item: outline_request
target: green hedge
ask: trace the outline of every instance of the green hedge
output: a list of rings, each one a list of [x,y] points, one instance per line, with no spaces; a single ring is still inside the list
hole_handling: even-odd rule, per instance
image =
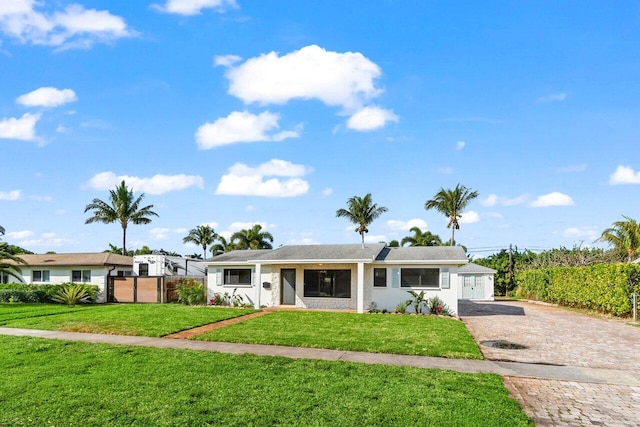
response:
[[[8,284],[0,284],[0,302],[13,302],[36,303],[53,303],[52,296],[56,294],[61,288],[72,283],[68,283],[48,285],[44,284],[40,285],[16,283],[10,283]],[[90,296],[91,303],[95,303],[100,292],[99,286],[93,285],[87,285],[86,286]]]
[[[566,267],[530,270],[524,271],[517,274],[516,279],[518,286],[518,295],[529,299],[539,300],[572,307],[590,309],[619,316],[626,316],[631,314],[632,308],[632,299],[634,291],[640,293],[640,265],[632,264],[598,264],[584,267]]]

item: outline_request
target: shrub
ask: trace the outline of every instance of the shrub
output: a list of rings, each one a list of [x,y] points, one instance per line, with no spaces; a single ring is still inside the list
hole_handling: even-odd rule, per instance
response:
[[[631,314],[633,293],[640,291],[640,265],[630,264],[600,264],[584,267],[566,267],[529,270],[518,273],[516,277],[518,288],[517,295],[526,298],[549,302],[572,307],[589,309],[620,316],[625,316]]]
[[[393,312],[395,313],[404,314],[406,313],[406,309],[410,303],[406,302],[401,302],[397,304]]]
[[[254,306],[249,303],[244,303],[244,298],[240,295],[236,295],[237,288],[234,289],[231,295],[227,292],[223,293],[214,293],[214,297],[209,300],[210,305],[225,306],[241,307],[250,308]]]
[[[450,316],[451,314],[450,308],[436,295],[428,300],[427,305],[431,314]]]
[[[52,298],[58,294],[67,286],[75,286],[81,284],[72,283],[68,283],[52,285],[42,284],[37,285],[33,284],[15,283],[0,284],[0,302],[43,303],[58,302]],[[89,299],[87,302],[96,303],[100,291],[97,285],[82,284],[89,295]]]
[[[57,292],[51,297],[51,301],[72,306],[81,303],[91,303],[91,296],[88,287],[88,285],[79,283],[74,283],[72,284],[67,284],[61,285]]]
[[[33,303],[40,303],[47,302],[47,297],[45,291],[36,289],[32,290],[28,289],[0,289],[0,302],[10,302]]]
[[[185,279],[179,282],[176,289],[178,296],[178,302],[187,305],[203,305],[206,301],[206,296],[204,286],[201,282],[193,279]]]
[[[420,291],[419,293],[410,289],[408,292],[412,297],[412,298],[406,301],[406,306],[412,305],[416,314],[422,314],[422,306],[428,301],[425,298],[425,291]]]

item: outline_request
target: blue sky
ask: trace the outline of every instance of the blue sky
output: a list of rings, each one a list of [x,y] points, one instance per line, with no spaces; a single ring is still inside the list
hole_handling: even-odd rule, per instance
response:
[[[275,236],[275,245],[299,243],[358,243],[359,237],[348,222],[334,216],[350,196],[372,193],[374,201],[390,210],[371,225],[368,241],[402,239],[414,225],[449,238],[445,217],[423,206],[441,187],[453,188],[458,182],[480,193],[465,213],[456,240],[481,256],[483,248],[517,247],[539,249],[592,243],[604,229],[624,215],[640,218],[640,5],[635,1],[373,1],[365,2],[323,1],[175,0],[127,1],[5,0],[0,3],[0,147],[4,165],[0,188],[0,224],[8,230],[3,239],[36,252],[101,252],[111,243],[121,245],[119,225],[85,224],[84,207],[94,198],[107,199],[108,191],[123,179],[160,214],[150,225],[129,227],[127,246],[161,248],[187,254],[199,249],[181,244],[188,230],[199,224],[211,224],[223,235],[259,223]]]

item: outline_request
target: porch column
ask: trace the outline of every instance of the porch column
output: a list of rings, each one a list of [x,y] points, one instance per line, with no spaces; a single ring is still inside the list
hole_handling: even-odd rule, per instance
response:
[[[256,295],[254,303],[254,308],[256,309],[260,309],[261,303],[262,282],[261,281],[261,265],[262,264],[258,263],[255,266],[255,271],[254,275],[255,275],[254,279],[255,283],[254,284],[256,288]]]
[[[364,263],[360,261],[357,265],[357,313],[364,313]]]

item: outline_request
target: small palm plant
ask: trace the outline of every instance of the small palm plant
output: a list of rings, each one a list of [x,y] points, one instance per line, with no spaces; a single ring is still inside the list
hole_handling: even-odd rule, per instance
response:
[[[413,297],[407,301],[407,305],[412,305],[416,314],[421,314],[422,310],[422,305],[427,303],[427,299],[425,297],[425,291],[420,291],[419,293],[413,290],[407,292]]]
[[[66,284],[61,286],[59,290],[51,297],[51,301],[71,306],[81,303],[87,303],[91,302],[91,295],[85,284]]]

